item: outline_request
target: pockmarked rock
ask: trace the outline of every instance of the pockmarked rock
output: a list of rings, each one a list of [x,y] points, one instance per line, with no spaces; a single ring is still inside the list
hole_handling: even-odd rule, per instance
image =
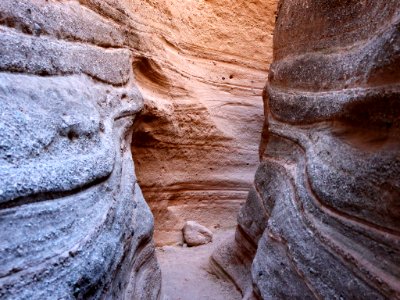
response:
[[[187,221],[182,229],[183,233],[184,242],[189,246],[197,246],[206,244],[212,242],[213,235],[211,231],[206,227],[194,221]]]
[[[266,119],[260,149],[260,164],[246,202],[239,214],[235,239],[219,249],[213,254],[212,265],[221,275],[232,279],[247,298],[278,299],[400,299],[400,63],[400,6],[397,0],[338,1],[284,0],[280,2],[274,38],[274,57],[264,95],[264,102]]]

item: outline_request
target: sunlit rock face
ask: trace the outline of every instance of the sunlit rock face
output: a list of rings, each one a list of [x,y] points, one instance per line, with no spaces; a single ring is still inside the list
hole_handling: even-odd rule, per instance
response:
[[[264,99],[267,118],[260,150],[261,163],[256,173],[254,183],[247,200],[238,217],[239,224],[235,241],[216,252],[212,261],[216,269],[233,280],[247,296],[268,299],[379,299],[400,297],[400,70],[400,4],[397,0],[373,1],[305,1],[285,0],[280,3],[274,41],[274,58]]]
[[[133,73],[134,49],[138,43],[137,35],[126,29],[125,19],[115,13],[117,5],[108,6],[108,2],[77,1],[13,0],[1,0],[0,5],[0,248],[0,299],[158,299],[160,287],[160,273],[154,254],[152,239],[153,219],[136,180],[130,148],[134,116],[144,107],[142,97],[136,86]]]
[[[272,60],[272,33],[274,25],[277,0],[246,1],[167,0],[157,1],[132,0],[129,5],[137,20],[143,58],[136,64],[135,72],[139,88],[144,96],[145,106],[134,135],[133,152],[139,182],[155,216],[155,239],[158,244],[176,243],[182,240],[181,230],[186,220],[195,220],[210,228],[235,226],[238,209],[245,200],[258,164],[258,147],[264,117],[261,98],[262,90],[266,82],[269,65]]]

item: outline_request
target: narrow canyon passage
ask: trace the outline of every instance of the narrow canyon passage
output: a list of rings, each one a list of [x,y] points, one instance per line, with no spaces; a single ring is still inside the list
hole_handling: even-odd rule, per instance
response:
[[[400,0],[0,0],[0,300],[183,300],[338,299],[372,300],[400,299]]]
[[[210,228],[233,228],[236,224],[237,212],[245,200],[258,163],[258,149],[264,120],[262,94],[272,56],[272,37],[277,0],[265,0],[257,2],[239,1],[179,1],[165,0],[161,1],[132,1],[132,7],[142,27],[140,32],[145,42],[142,59],[138,61],[134,70],[138,87],[144,98],[144,109],[137,118],[133,137],[132,150],[136,173],[145,198],[155,216],[155,241],[158,246],[182,242],[182,230],[185,220],[195,220]]]
[[[167,299],[240,299],[240,293],[232,283],[213,275],[209,262],[211,255],[223,242],[223,237],[233,239],[233,231],[236,226],[238,213],[247,196],[258,162],[258,149],[264,120],[262,94],[272,56],[272,39],[277,1],[268,0],[255,3],[244,1],[227,2],[223,1],[188,1],[184,3],[175,1],[161,1],[137,8],[137,15],[146,26],[146,37],[148,41],[146,57],[139,61],[134,70],[138,86],[144,98],[144,109],[137,118],[132,140],[132,155],[139,184],[155,218],[155,230],[154,237],[157,248],[156,255],[161,268],[163,296]],[[183,247],[182,229],[186,221],[197,221],[215,233],[213,243],[196,247]]]

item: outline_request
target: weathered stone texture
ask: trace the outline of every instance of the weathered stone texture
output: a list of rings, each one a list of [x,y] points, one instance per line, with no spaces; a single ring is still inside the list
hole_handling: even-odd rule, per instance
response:
[[[128,39],[123,25],[73,1],[4,1],[0,3],[0,239],[0,299],[157,299],[160,291],[160,272],[155,258],[152,240],[153,218],[137,184],[130,149],[133,119],[143,106],[142,96],[135,85],[132,67],[134,52],[131,43],[134,39]]]
[[[236,241],[216,252],[212,261],[214,266],[235,281],[247,296],[268,299],[400,299],[400,67],[400,5],[398,1],[306,1],[284,0],[280,3],[274,39],[274,58],[264,99],[267,118],[260,150],[261,163],[255,177],[254,185],[246,203],[239,215]]]

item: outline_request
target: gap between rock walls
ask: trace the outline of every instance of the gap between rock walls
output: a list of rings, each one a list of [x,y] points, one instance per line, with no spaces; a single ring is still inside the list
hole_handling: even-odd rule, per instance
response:
[[[210,256],[222,243],[222,237],[231,239],[237,223],[237,215],[247,196],[258,162],[258,146],[264,121],[262,95],[272,54],[272,37],[277,1],[261,1],[255,6],[242,0],[234,3],[192,1],[178,6],[169,1],[148,7],[139,13],[148,27],[149,40],[145,56],[138,60],[134,69],[137,84],[144,98],[144,108],[135,121],[132,143],[132,153],[139,184],[154,216],[155,222],[154,234],[158,258],[163,275],[163,294],[166,299],[241,299],[239,291],[230,281],[216,277],[209,263]],[[252,39],[247,35],[250,30],[253,34]],[[243,28],[237,28],[240,21]],[[199,224],[191,224],[192,220]]]
[[[155,217],[155,241],[158,246],[182,243],[182,229],[186,220],[194,220],[212,229],[235,227],[239,207],[244,203],[258,164],[258,148],[264,120],[262,94],[267,78],[269,65],[272,60],[272,41],[277,1],[264,1],[255,4],[240,0],[228,4],[224,1],[189,1],[178,4],[173,1],[164,1],[137,7],[135,15],[146,28],[144,56],[138,58],[134,68],[136,82],[144,98],[144,108],[137,118],[133,136],[132,151],[139,183]]]

